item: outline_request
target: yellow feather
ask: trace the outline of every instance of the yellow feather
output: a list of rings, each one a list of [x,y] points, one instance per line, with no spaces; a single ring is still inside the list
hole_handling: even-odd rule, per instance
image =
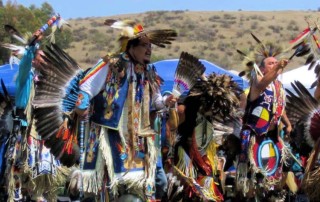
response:
[[[123,27],[121,34],[123,36],[129,37],[130,38],[135,36],[134,30],[133,27],[132,27],[126,26],[128,27]]]

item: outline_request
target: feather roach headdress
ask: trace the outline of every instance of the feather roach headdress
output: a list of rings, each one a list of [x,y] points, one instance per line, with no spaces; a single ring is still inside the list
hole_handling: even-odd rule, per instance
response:
[[[252,33],[251,34],[253,38],[257,43],[256,47],[251,52],[247,53],[238,49],[237,50],[238,53],[244,58],[244,62],[246,69],[239,73],[239,76],[245,76],[251,81],[256,75],[260,75],[263,76],[263,75],[259,68],[260,64],[265,58],[270,57],[278,57],[282,55],[282,54],[291,49],[285,50],[279,45],[270,42],[264,43],[257,37]]]
[[[151,43],[160,47],[165,47],[165,45],[170,44],[171,44],[171,41],[175,40],[175,37],[177,37],[177,32],[171,29],[163,29],[145,30],[143,26],[142,25],[131,20],[123,20],[123,21],[112,19],[109,19],[105,20],[104,24],[113,28],[119,29],[122,31],[118,40],[120,44],[120,48],[119,52],[121,52],[125,51],[128,41],[136,38],[143,37],[147,37],[149,38]]]

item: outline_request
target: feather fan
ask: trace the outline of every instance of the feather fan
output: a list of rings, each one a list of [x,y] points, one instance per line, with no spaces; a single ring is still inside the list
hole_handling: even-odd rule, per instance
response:
[[[45,53],[43,57],[44,61],[40,66],[40,73],[39,80],[36,84],[35,94],[33,102],[36,129],[39,134],[45,141],[46,146],[51,149],[51,153],[57,158],[60,159],[61,163],[67,166],[71,166],[76,163],[79,157],[79,148],[77,144],[76,131],[76,118],[69,115],[74,108],[78,95],[78,84],[84,73],[72,58],[55,44],[51,44],[44,52]]]
[[[172,92],[175,97],[178,97],[185,92],[190,90],[196,83],[200,78],[205,71],[205,67],[199,60],[199,59],[190,54],[186,52],[182,52],[180,56],[179,62],[177,68],[175,72],[173,90]]]
[[[290,121],[293,126],[298,127],[299,125],[304,127],[303,138],[299,137],[297,138],[302,139],[306,139],[309,145],[312,147],[319,137],[320,125],[320,114],[319,103],[309,92],[299,81],[295,81],[295,82],[291,84],[295,92],[291,92],[290,90],[286,89],[287,93],[288,93],[287,97],[287,101],[286,112],[288,117]]]

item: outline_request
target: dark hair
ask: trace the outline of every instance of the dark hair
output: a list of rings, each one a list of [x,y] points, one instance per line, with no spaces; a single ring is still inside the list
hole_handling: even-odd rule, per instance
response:
[[[263,58],[260,63],[260,66],[258,67],[265,67],[265,59],[267,58]]]
[[[134,47],[138,46],[140,42],[140,38],[138,37],[139,38],[135,38],[133,39],[128,41],[126,48],[126,51],[128,51],[130,47]]]

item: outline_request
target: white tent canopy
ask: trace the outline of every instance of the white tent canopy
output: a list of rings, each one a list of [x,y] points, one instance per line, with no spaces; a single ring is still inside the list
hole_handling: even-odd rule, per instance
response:
[[[289,89],[289,90],[294,92],[291,85],[291,82],[298,81],[302,83],[309,91],[312,95],[315,89],[310,89],[310,88],[312,84],[316,79],[316,74],[314,73],[314,69],[310,70],[308,70],[309,65],[305,65],[300,67],[284,73],[283,74],[279,76],[279,80],[283,83],[284,87],[284,88]]]

